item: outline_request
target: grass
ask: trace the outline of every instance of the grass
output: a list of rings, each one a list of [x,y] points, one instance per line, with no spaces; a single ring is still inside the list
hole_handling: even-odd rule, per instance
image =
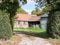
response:
[[[47,33],[45,32],[47,31],[39,28],[15,28],[14,31],[17,31],[27,34],[40,37],[42,38],[46,38],[48,41],[54,45],[60,45],[60,39],[55,39],[48,37]],[[29,36],[29,38],[33,40],[33,38],[30,38]]]
[[[35,28],[29,27],[31,28],[14,28],[14,31],[21,31],[32,32],[41,33],[39,32],[43,32],[47,31],[39,28]]]
[[[21,40],[21,39],[22,38],[17,35],[13,35],[10,39],[6,40],[5,40],[0,41],[3,43],[0,43],[0,45],[13,45],[17,42]]]
[[[30,34],[28,35],[28,38],[31,40],[35,40],[35,39],[33,36],[35,36],[36,36],[40,37],[45,38],[51,43],[54,45],[60,45],[60,39],[53,39],[48,37],[46,32],[47,31],[39,28],[15,28],[14,31],[16,31],[27,34]],[[17,35],[13,35],[9,40],[3,41],[2,40],[2,44],[0,44],[1,45],[12,45],[16,42],[20,41],[21,39],[21,37]],[[33,35],[31,38],[29,35],[31,35]]]
[[[50,42],[54,45],[60,45],[60,39],[54,39],[50,38],[48,39],[49,41]]]
[[[47,38],[48,37],[46,32],[47,31],[40,28],[36,28],[38,27],[34,28],[30,27],[31,28],[14,28],[14,31],[27,34],[30,35],[36,36],[44,38]]]

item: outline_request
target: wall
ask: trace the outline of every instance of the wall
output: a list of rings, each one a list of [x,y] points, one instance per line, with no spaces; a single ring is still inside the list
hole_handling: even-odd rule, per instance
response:
[[[45,30],[47,29],[47,17],[41,17],[40,24],[41,22],[41,28]]]
[[[25,21],[21,21],[17,20],[14,22],[14,28],[25,28],[29,27],[28,24],[29,23]]]

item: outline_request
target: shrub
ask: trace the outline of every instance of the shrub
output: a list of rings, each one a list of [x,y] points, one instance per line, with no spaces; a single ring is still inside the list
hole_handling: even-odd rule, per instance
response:
[[[53,13],[54,12],[50,13],[48,20],[47,31],[47,32],[49,35],[50,36],[54,38],[60,38],[60,11],[56,11]]]
[[[9,15],[7,13],[3,12],[3,14],[0,10],[0,39],[6,39],[10,37],[11,35],[12,37],[12,31],[10,23]]]

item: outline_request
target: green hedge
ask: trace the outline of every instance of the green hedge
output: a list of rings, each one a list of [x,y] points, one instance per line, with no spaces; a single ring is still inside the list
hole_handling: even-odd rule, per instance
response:
[[[0,39],[6,39],[10,37],[11,35],[12,37],[12,31],[10,23],[9,15],[8,14],[3,12],[3,14],[0,10]]]
[[[60,38],[60,11],[54,11],[56,12],[53,11],[51,12],[50,13],[50,14],[48,18],[47,31],[47,32],[49,35],[50,36],[54,38]]]

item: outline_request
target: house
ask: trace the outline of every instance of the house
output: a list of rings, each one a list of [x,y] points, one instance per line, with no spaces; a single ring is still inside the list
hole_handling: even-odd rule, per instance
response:
[[[46,30],[47,28],[47,26],[48,14],[45,14],[39,17],[42,18],[40,20],[40,24],[42,25],[40,25],[42,29]]]
[[[14,29],[16,27],[20,28],[24,28],[33,27],[39,27],[40,25],[40,17],[36,15],[23,14],[17,14],[15,17],[14,25]]]

